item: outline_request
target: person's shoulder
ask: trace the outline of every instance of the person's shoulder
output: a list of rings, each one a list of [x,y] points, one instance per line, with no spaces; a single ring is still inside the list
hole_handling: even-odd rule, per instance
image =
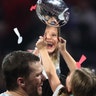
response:
[[[0,96],[9,96],[9,95],[5,93],[1,93]]]

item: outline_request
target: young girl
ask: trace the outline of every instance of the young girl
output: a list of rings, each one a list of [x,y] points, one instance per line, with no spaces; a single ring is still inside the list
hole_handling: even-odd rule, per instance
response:
[[[59,79],[63,81],[62,83],[65,83],[65,79],[67,74],[68,74],[69,70],[66,64],[65,65],[66,60],[68,62],[73,62],[75,66],[75,62],[76,63],[74,59],[68,60],[66,59],[69,59],[70,56],[72,58],[68,52],[67,51],[63,51],[62,51],[63,45],[62,48],[60,46],[58,47],[59,42],[61,45],[63,44],[61,43],[60,42],[63,40],[66,46],[66,39],[65,41],[61,38],[59,38],[60,34],[60,29],[59,27],[55,27],[49,26],[47,24],[43,38],[45,43],[46,41],[46,49],[55,67],[56,72],[59,77]],[[53,93],[49,85],[49,83],[47,79],[44,83],[43,88],[43,96],[52,96]],[[33,51],[33,53],[41,57],[39,52],[38,49],[37,47],[37,49]],[[60,52],[62,56],[63,56],[64,60],[61,61],[63,61],[63,65],[60,61],[61,59],[60,54]],[[72,66],[73,68],[75,67],[73,66]],[[63,75],[60,74],[64,73],[63,74]],[[64,52],[64,56],[63,53],[63,52]],[[63,73],[62,71],[63,68]],[[63,78],[60,77],[62,76]],[[64,61],[65,60],[65,63]],[[47,77],[48,79],[48,76]]]

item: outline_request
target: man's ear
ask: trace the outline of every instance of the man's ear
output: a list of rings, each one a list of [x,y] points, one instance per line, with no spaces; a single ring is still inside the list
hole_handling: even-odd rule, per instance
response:
[[[25,86],[25,82],[23,77],[18,77],[17,79],[17,83],[19,86],[24,87]]]

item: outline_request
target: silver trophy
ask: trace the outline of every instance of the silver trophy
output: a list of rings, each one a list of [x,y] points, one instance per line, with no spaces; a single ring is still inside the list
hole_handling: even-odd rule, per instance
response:
[[[36,11],[37,15],[42,22],[50,26],[59,27],[63,26],[64,25],[68,22],[69,18],[69,9],[63,0],[38,0],[37,3],[36,7]]]
[[[63,0],[38,0],[36,6],[36,13],[39,19],[45,24],[50,26],[55,27],[57,28],[65,25],[65,23],[66,25],[69,19],[69,9]],[[60,79],[64,80],[63,79],[64,76],[61,76],[60,73],[61,73],[60,68],[60,54],[58,49],[56,52],[55,50],[55,54],[54,56],[54,52],[50,55],[53,55],[49,57],[54,58],[55,55],[55,59],[52,59],[53,62],[56,68],[57,75],[61,78]]]

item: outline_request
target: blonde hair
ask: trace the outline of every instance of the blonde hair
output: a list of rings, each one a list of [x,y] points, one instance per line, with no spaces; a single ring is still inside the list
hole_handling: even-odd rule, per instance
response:
[[[74,96],[96,96],[96,91],[95,93],[96,89],[96,76],[90,69],[86,68],[83,68],[75,70],[72,76],[71,81],[71,86],[72,92]]]
[[[60,59],[59,61],[60,55],[59,57],[60,54],[58,48],[56,48],[53,53],[49,54],[51,58],[51,59],[55,65],[60,63]],[[57,37],[59,41],[60,31],[60,27],[56,27],[57,29],[58,35],[59,36]],[[51,26],[47,25],[46,28],[50,27]]]

